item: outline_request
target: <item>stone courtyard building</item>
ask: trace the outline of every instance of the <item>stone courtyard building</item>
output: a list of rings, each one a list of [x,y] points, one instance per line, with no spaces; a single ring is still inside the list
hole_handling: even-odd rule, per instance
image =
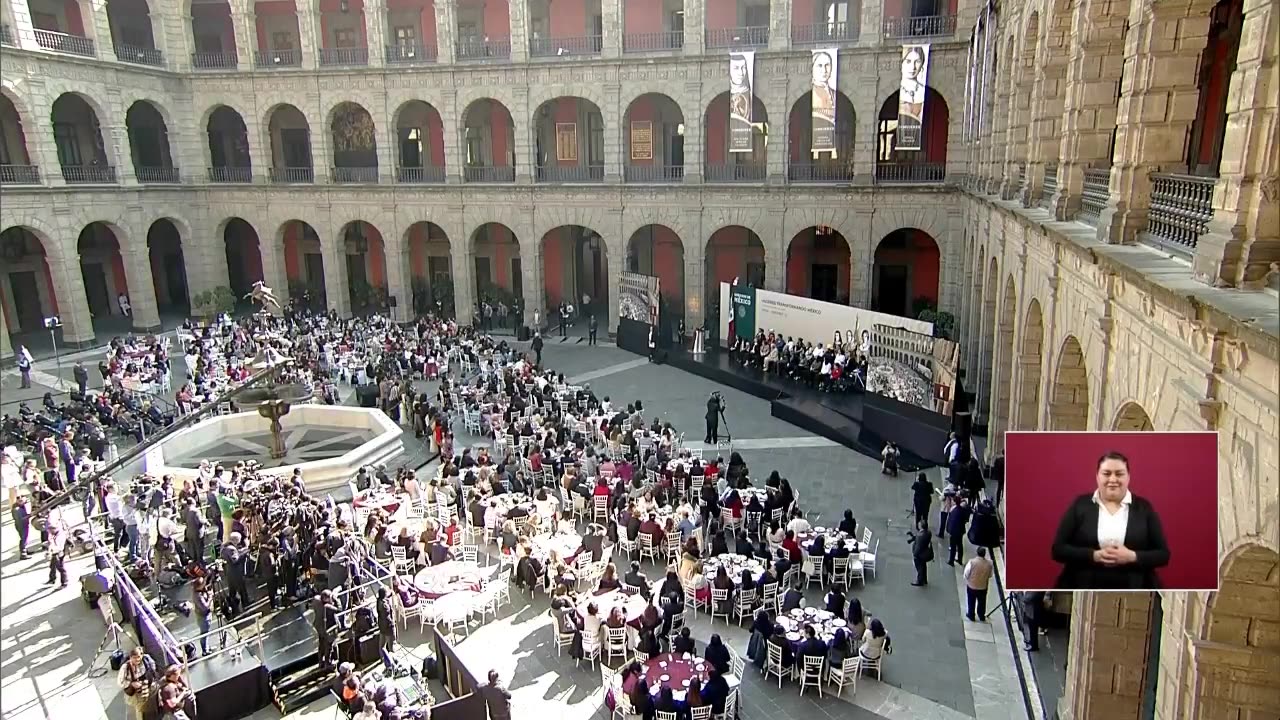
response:
[[[395,297],[400,318],[439,302],[468,322],[479,298],[520,299],[528,313],[587,295],[613,327],[622,269],[659,275],[663,296],[691,328],[705,324],[720,282],[741,278],[765,288],[902,314],[930,306],[954,314],[966,381],[993,454],[1008,430],[1217,430],[1220,438],[1220,593],[1076,596],[1071,607],[1071,651],[1061,717],[1258,719],[1280,716],[1280,331],[1280,184],[1277,179],[1280,5],[1276,0],[1044,0],[911,0],[0,0],[0,259],[0,352],[43,333],[43,318],[57,314],[67,346],[102,344],[127,295],[136,330],[155,330],[219,287],[242,296],[256,280],[350,316]],[[902,44],[930,44],[920,151],[896,145]],[[813,152],[812,49],[837,49],[834,152]],[[753,50],[752,126],[746,147],[732,148],[727,54]]]

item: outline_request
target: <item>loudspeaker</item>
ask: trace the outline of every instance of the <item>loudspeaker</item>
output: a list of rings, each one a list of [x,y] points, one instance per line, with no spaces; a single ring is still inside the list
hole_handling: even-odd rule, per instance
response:
[[[525,342],[530,340],[532,334],[530,328],[527,326],[521,326],[517,331],[517,340],[521,342]]]
[[[374,408],[378,407],[378,386],[373,384],[361,386],[356,389],[356,392],[360,407],[369,408]]]
[[[388,296],[388,307],[394,309],[398,307],[398,301],[396,296]]]

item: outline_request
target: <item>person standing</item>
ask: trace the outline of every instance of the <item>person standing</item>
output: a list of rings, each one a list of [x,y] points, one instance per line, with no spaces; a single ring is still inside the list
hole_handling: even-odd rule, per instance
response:
[[[911,488],[913,492],[913,506],[916,523],[927,529],[930,507],[935,491],[925,472],[920,472]]]
[[[250,601],[246,582],[248,556],[247,549],[243,544],[243,539],[239,533],[231,532],[221,551],[221,557],[225,564],[225,575],[228,587],[228,599],[234,614],[238,614],[241,609],[249,605]]]
[[[536,358],[535,365],[540,367],[542,364],[542,355],[544,344],[544,342],[539,331],[535,330],[533,339],[531,344],[531,348],[534,352]]]
[[[921,521],[917,523],[916,532],[907,536],[911,544],[913,562],[916,572],[916,580],[910,584],[919,587],[927,585],[927,564],[934,559],[934,551],[932,545],[932,535],[925,522]]]
[[[19,560],[25,560],[29,558],[26,548],[27,548],[30,526],[31,510],[29,496],[24,493],[19,493],[16,498],[11,508],[11,515],[14,521],[14,526],[17,531],[19,540]]]
[[[986,605],[989,583],[994,571],[994,565],[986,556],[986,549],[979,546],[976,550],[976,557],[972,558],[964,567],[963,573],[966,584],[966,618],[972,621],[985,621],[986,613]]]
[[[117,299],[119,308],[122,315],[126,317],[131,317],[131,304],[127,295],[123,293],[119,294]]]
[[[480,688],[480,693],[484,697],[488,711],[489,720],[511,720],[511,700],[512,696],[509,690],[502,684],[497,670],[490,670],[487,677],[487,684]]]
[[[66,548],[69,540],[69,530],[64,519],[60,508],[53,508],[46,517],[48,539],[46,544],[49,560],[49,576],[45,584],[51,585],[60,580],[60,588],[65,589],[69,584],[65,561]]]
[[[146,654],[141,646],[135,646],[130,653],[127,661],[122,665],[116,682],[124,691],[126,704],[133,712],[134,720],[144,720],[149,707],[156,675],[155,662]]]
[[[947,531],[949,538],[949,554],[948,565],[952,566],[963,561],[963,544],[971,511],[966,497],[958,495],[957,504],[947,515]]]
[[[192,606],[199,630],[201,634],[200,643],[202,655],[208,655],[208,634],[211,629],[211,617],[213,612],[214,594],[204,577],[196,577],[192,584]]]
[[[709,397],[706,404],[705,423],[706,421],[706,436],[704,439],[705,445],[718,444],[718,426],[720,410],[720,400],[714,392]]]
[[[206,518],[201,514],[196,505],[195,497],[188,497],[185,501],[183,510],[184,540],[187,555],[190,560],[201,566],[205,565],[203,536],[206,525]]]
[[[21,380],[21,388],[26,389],[32,387],[31,374],[33,363],[33,359],[31,354],[25,345],[19,347],[17,354],[17,366],[20,372]]]
[[[1024,649],[1029,652],[1035,652],[1039,650],[1039,642],[1040,626],[1043,620],[1045,592],[1022,592],[1020,596],[1022,627],[1024,643]]]
[[[589,346],[593,346],[597,344],[598,321],[595,314],[590,314],[588,320],[589,342]]]
[[[995,506],[999,507],[1002,501],[1005,478],[1005,459],[1002,452],[996,456],[991,465],[990,474],[992,481],[996,483],[996,489]]]
[[[73,377],[78,387],[78,391],[81,396],[86,394],[89,377],[87,370],[81,361],[77,361],[73,369]]]
[[[397,635],[391,595],[385,586],[379,586],[377,593],[377,620],[380,646],[388,653],[394,652]]]
[[[559,331],[562,338],[567,337],[567,329],[570,312],[567,305],[562,302],[559,307]]]
[[[317,634],[321,668],[332,666],[333,638],[336,630],[338,609],[331,590],[325,589],[313,599],[312,604],[313,616],[312,620],[313,628]]]

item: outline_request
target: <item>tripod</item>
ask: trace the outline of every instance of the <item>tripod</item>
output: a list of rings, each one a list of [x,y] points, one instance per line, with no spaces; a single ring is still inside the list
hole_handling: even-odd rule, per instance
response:
[[[718,411],[721,423],[723,423],[725,440],[728,444],[732,445],[732,436],[731,429],[722,406]]]

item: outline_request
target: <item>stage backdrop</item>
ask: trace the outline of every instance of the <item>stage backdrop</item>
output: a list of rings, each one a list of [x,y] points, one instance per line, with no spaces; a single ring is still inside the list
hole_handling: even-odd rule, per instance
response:
[[[1151,502],[1159,517],[1170,551],[1170,563],[1157,573],[1165,590],[1216,590],[1218,586],[1218,509],[1217,434],[1213,432],[1172,433],[1160,432],[1008,432],[1005,437],[1006,475],[1004,495],[1006,506],[1006,586],[1013,590],[1052,590],[1062,567],[1051,559],[1051,547],[1063,513],[1078,496],[1096,492],[1097,460],[1108,451],[1117,451],[1129,458],[1130,492]]]
[[[657,326],[658,322],[660,290],[658,277],[623,271],[620,276],[619,318]]]

